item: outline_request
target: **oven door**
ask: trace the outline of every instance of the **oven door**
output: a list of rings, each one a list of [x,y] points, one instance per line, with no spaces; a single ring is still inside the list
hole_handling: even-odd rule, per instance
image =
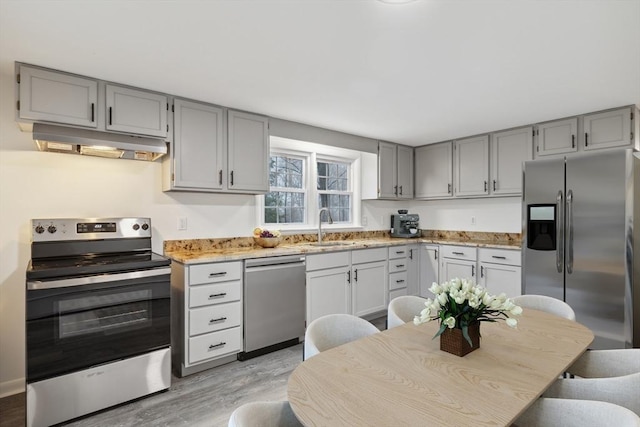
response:
[[[27,382],[29,383],[73,372],[89,367],[138,355],[170,346],[170,267],[154,269],[44,281],[31,281],[27,283],[26,310]]]

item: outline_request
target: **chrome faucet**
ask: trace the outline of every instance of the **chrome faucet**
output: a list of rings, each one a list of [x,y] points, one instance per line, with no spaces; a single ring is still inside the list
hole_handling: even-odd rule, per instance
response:
[[[329,224],[333,224],[333,220],[329,209],[325,207],[320,209],[319,213],[318,230],[318,244],[322,244],[322,230],[321,226],[322,222],[322,214],[325,210],[326,211],[328,216],[328,220]]]

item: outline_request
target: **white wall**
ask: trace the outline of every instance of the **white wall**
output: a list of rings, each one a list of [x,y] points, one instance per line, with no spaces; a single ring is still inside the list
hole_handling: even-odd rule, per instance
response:
[[[140,216],[152,218],[154,251],[161,253],[163,240],[241,236],[250,236],[256,221],[255,197],[248,195],[230,195],[187,193],[162,193],[161,188],[161,162],[152,163],[37,152],[29,133],[21,133],[14,119],[14,71],[12,62],[3,61],[0,65],[0,188],[0,311],[0,397],[24,390],[24,322],[25,271],[30,257],[30,219],[62,217],[107,217]],[[480,201],[418,202],[402,203],[386,201],[367,201],[362,204],[362,216],[367,218],[367,230],[388,229],[390,215],[400,208],[409,208],[423,217],[422,228],[464,229],[482,231],[518,231],[519,212],[513,202]],[[177,231],[177,219],[180,215],[188,218],[188,228],[184,231]],[[471,213],[477,217],[477,228],[469,227],[467,218]]]

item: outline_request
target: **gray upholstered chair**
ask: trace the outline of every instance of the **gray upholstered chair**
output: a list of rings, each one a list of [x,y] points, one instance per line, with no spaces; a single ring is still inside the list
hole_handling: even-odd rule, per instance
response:
[[[640,372],[636,373],[617,377],[601,378],[577,378],[559,379],[545,391],[544,397],[568,399],[591,400],[606,402],[615,404],[627,408],[640,416]]]
[[[389,303],[387,317],[387,327],[388,329],[413,321],[414,317],[420,313],[425,308],[425,304],[426,299],[418,296],[408,296],[400,296],[395,298]]]
[[[512,299],[513,303],[524,308],[529,308],[546,312],[575,321],[576,319],[574,310],[565,302],[549,296],[528,294],[514,297]]]
[[[511,426],[516,427],[547,427],[551,426],[574,427],[600,427],[605,426],[628,427],[640,427],[640,417],[628,409],[611,403],[595,401],[547,398],[540,398],[519,417]]]
[[[308,326],[305,333],[304,350],[304,358],[305,360],[321,352],[375,333],[380,332],[374,325],[367,321],[358,317],[347,314],[331,314],[320,317],[311,322]]]
[[[591,350],[584,353],[571,367],[567,369],[567,372],[573,375],[585,378],[601,378],[621,376],[640,372],[640,348],[623,349]]]
[[[296,417],[287,401],[275,401],[271,402],[265,401],[259,401],[245,404],[237,408],[231,415],[229,420],[228,427],[303,427]]]

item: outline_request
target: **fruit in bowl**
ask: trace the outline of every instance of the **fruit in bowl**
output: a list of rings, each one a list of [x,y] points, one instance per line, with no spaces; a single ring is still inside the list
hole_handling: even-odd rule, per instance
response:
[[[254,241],[262,247],[267,248],[272,248],[277,246],[281,242],[282,238],[281,234],[279,230],[270,230],[258,228],[255,228],[253,232]]]

